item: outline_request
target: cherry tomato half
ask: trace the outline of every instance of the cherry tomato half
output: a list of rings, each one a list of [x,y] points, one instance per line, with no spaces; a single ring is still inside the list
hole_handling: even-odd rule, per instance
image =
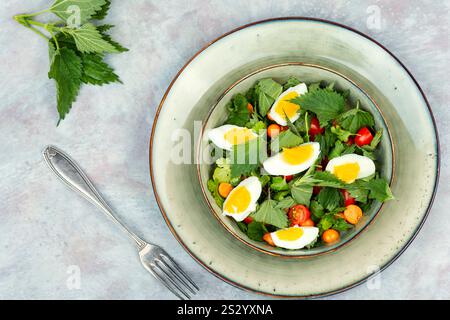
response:
[[[251,115],[253,113],[254,109],[252,104],[248,103],[247,106],[248,111]]]
[[[253,223],[253,218],[249,216],[247,217],[243,220],[245,222],[243,223],[250,224],[252,221]]]
[[[304,222],[310,218],[310,212],[308,208],[306,206],[302,205],[296,205],[292,207],[291,207],[288,213],[288,216],[291,222],[291,226],[297,225],[301,225]]]
[[[315,226],[315,224],[313,220],[312,219],[308,219],[304,221],[301,225],[301,226],[306,227],[311,227]]]
[[[341,189],[341,192],[344,198],[344,202],[345,206],[351,205],[356,203],[355,197],[354,199],[347,190],[343,189]]]
[[[337,241],[338,239],[339,241],[340,236],[339,232],[333,229],[327,229],[322,235],[322,240],[326,243],[332,243]]]
[[[284,177],[286,182],[290,182],[293,178],[293,175],[289,175]]]
[[[355,138],[355,142],[358,146],[362,146],[370,144],[373,139],[373,136],[369,129],[366,127],[362,127],[357,133],[357,134]]]
[[[275,246],[275,243],[274,243],[270,233],[266,233],[265,235],[264,233],[263,240],[266,241],[269,245],[274,246]]]
[[[325,130],[325,129],[320,127],[320,125],[319,120],[315,117],[314,116],[311,120],[310,128],[308,133],[313,136],[317,135],[318,134],[323,134]]]
[[[267,129],[267,134],[270,138],[274,138],[279,135],[279,134],[281,130],[279,125],[277,124],[271,124]]]

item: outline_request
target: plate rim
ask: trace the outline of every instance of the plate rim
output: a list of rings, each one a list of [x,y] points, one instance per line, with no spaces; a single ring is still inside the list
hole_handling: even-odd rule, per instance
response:
[[[216,277],[237,288],[253,293],[275,298],[313,298],[330,296],[341,293],[358,286],[368,280],[376,276],[387,268],[400,257],[411,244],[419,233],[428,217],[436,196],[440,178],[440,144],[438,130],[433,112],[429,102],[422,88],[409,70],[394,54],[378,41],[362,32],[341,23],[325,19],[300,16],[294,16],[290,17],[283,17],[264,19],[242,25],[227,32],[209,42],[193,55],[176,74],[170,83],[163,96],[159,104],[154,117],[149,142],[149,162],[151,183],[155,199],[162,215],[168,227],[172,234],[190,256],[205,269]],[[236,282],[226,277],[211,269],[198,258],[187,246],[177,234],[167,216],[158,194],[153,172],[153,140],[159,116],[166,99],[174,84],[185,69],[204,51],[215,43],[232,34],[253,26],[273,22],[282,22],[284,21],[309,21],[318,22],[342,28],[355,33],[365,38],[375,44],[389,54],[409,76],[419,91],[427,107],[434,130],[436,141],[436,176],[430,200],[426,209],[423,217],[411,236],[400,250],[374,274],[370,274],[355,282],[338,289],[318,294],[302,295],[285,295],[273,294],[257,290]]]

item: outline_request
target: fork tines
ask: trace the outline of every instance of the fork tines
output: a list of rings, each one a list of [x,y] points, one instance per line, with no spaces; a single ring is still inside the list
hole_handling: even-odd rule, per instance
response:
[[[158,257],[154,259],[154,263],[151,263],[150,266],[153,275],[159,280],[173,293],[179,298],[183,300],[188,299],[192,299],[190,294],[195,295],[197,291],[199,291],[198,287],[172,258],[166,254],[160,253]]]

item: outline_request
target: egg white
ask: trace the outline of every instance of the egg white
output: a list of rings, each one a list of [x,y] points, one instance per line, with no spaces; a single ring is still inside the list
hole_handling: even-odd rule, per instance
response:
[[[350,163],[358,163],[360,170],[358,174],[356,179],[360,179],[368,177],[374,174],[376,169],[373,160],[367,157],[355,154],[347,154],[342,156],[331,159],[328,163],[325,170],[331,173],[334,173],[334,167]]]
[[[302,95],[308,92],[308,91],[307,87],[305,83],[302,83],[298,85],[290,88],[283,92],[277,99],[274,103],[268,114],[273,120],[274,121],[280,125],[284,126],[288,125],[286,119],[282,116],[275,112],[275,107],[278,103],[279,101],[283,99],[284,96],[292,92],[296,92],[298,95]],[[296,114],[296,115],[288,119],[292,122],[296,121],[299,117],[299,113]]]
[[[233,217],[238,222],[243,220],[251,213],[256,210],[256,204],[262,192],[262,188],[260,180],[256,177],[252,176],[244,180],[235,187],[230,193],[225,201],[223,205],[223,214],[229,216]],[[248,207],[242,212],[238,213],[234,213],[226,211],[225,208],[228,200],[233,193],[238,187],[245,187],[249,191],[250,195],[250,202]]]
[[[304,227],[294,226],[287,229],[294,228],[300,228],[304,231],[301,237],[295,240],[291,241],[282,240],[278,238],[276,231],[271,233],[272,240],[277,247],[288,249],[300,249],[315,241],[319,233],[319,229],[316,227]]]
[[[275,155],[270,157],[263,162],[263,166],[269,175],[291,175],[296,174],[302,172],[306,170],[314,164],[320,154],[320,144],[316,142],[310,142],[301,145],[305,145],[309,144],[313,145],[313,154],[311,158],[304,162],[298,165],[292,165],[284,161],[282,151]]]
[[[241,127],[234,125],[224,125],[219,127],[212,129],[208,132],[208,138],[218,147],[224,150],[232,151],[233,144],[225,140],[224,136],[227,132],[233,129],[243,129],[243,127]],[[258,136],[254,131],[253,133],[255,138]]]

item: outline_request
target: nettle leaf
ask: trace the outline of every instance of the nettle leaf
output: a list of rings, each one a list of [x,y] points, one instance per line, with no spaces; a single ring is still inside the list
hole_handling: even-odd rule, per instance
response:
[[[296,203],[294,199],[292,197],[288,196],[279,201],[275,207],[275,208],[282,209],[286,209],[292,207]]]
[[[102,34],[98,31],[94,25],[90,23],[87,23],[79,28],[75,29],[68,28],[64,29],[64,32],[72,36],[74,40],[78,50],[83,53],[105,53],[103,52],[111,53],[115,53],[119,52],[112,44],[105,40],[103,38]]]
[[[344,113],[339,116],[338,121],[342,128],[352,133],[356,133],[360,128],[365,127],[374,127],[374,120],[372,115],[368,112],[362,110],[357,107]]]
[[[319,121],[321,127],[326,126],[329,121],[335,119],[344,111],[345,101],[344,97],[340,94],[334,91],[326,89],[321,89],[317,88],[316,90],[310,91],[291,100],[292,103],[298,104],[301,108],[305,110],[310,111],[316,114]]]
[[[299,145],[303,143],[303,139],[299,136],[295,134],[289,129],[288,130],[281,132],[276,138],[272,140],[271,145],[271,150],[273,153],[278,152],[283,148],[291,148]]]
[[[91,18],[91,19],[100,20],[104,19],[108,13],[109,10],[111,5],[111,1],[109,0],[105,0],[105,4],[101,7],[101,9],[96,12]]]
[[[263,241],[263,238],[264,234],[268,232],[268,231],[263,223],[255,221],[252,221],[247,227],[247,236],[251,239],[257,241]]]
[[[119,77],[110,66],[103,61],[103,56],[99,54],[84,54],[81,56],[83,67],[83,73],[81,78],[82,82],[88,84],[101,85],[116,82],[122,83]]]
[[[284,91],[292,87],[299,85],[301,83],[298,79],[294,77],[290,77],[287,82],[283,85],[283,89]]]
[[[250,114],[248,108],[248,101],[244,95],[240,94],[236,94],[231,100],[228,106],[230,113],[226,123],[239,126],[245,126],[250,120]]]
[[[54,53],[48,77],[55,80],[57,92],[57,107],[60,118],[60,120],[64,119],[66,115],[70,110],[73,102],[76,100],[81,84],[82,68],[82,64],[81,60],[74,51],[68,48],[62,48]]]
[[[318,201],[321,205],[322,207],[327,209],[327,210],[331,211],[339,207],[342,201],[342,195],[339,191],[338,189],[328,187],[324,187],[320,192],[318,196]]]
[[[264,137],[259,137],[259,138],[251,140],[246,143],[233,146],[230,156],[231,178],[239,177],[242,175],[248,175],[253,171],[258,169],[261,162],[267,158],[267,151],[265,147],[265,141]]]
[[[383,202],[394,199],[394,197],[389,187],[388,183],[385,179],[379,178],[378,179],[374,179],[366,182],[366,188],[370,190],[369,197],[371,199],[375,199],[381,202]]]
[[[257,211],[252,216],[255,221],[263,223],[272,225],[279,228],[286,228],[288,225],[288,219],[286,213],[282,209],[276,208],[277,202],[269,199],[263,202]]]
[[[282,92],[283,88],[282,86],[271,78],[266,78],[268,79],[263,79],[259,81],[255,87],[255,93],[258,98],[258,111],[261,116],[266,116],[266,115],[274,102]]]
[[[105,0],[56,0],[50,8],[50,11],[65,21],[70,26],[76,24],[81,25],[85,23],[99,12],[102,12],[103,8],[108,2]]]
[[[291,193],[293,198],[298,204],[302,204],[306,206],[309,206],[313,191],[313,186],[311,185],[306,184],[302,184],[300,185],[292,185],[291,188]]]
[[[113,25],[105,24],[106,25],[97,26],[97,30],[101,33],[103,40],[107,41],[109,43],[113,46],[114,46],[117,51],[118,52],[120,53],[125,52],[130,50],[128,49],[112,39],[110,35],[105,32],[107,32],[113,27],[115,27]]]

